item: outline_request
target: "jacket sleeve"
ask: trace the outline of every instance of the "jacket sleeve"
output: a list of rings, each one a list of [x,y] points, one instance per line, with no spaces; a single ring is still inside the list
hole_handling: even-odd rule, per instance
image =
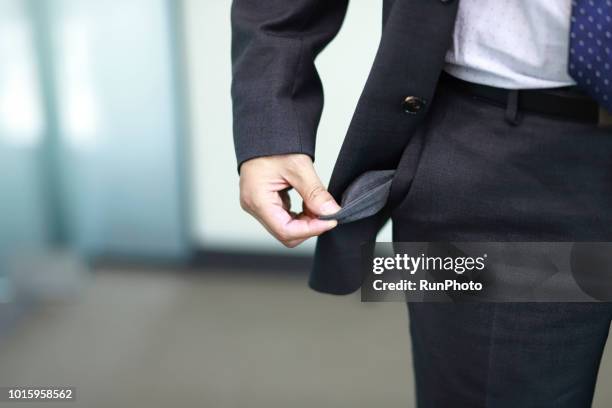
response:
[[[233,75],[232,86],[234,141],[239,166],[245,161],[256,157],[292,153],[304,153],[314,158],[316,132],[323,107],[323,88],[314,63],[317,55],[335,36],[341,27],[349,0],[234,0],[232,7],[232,65]]]

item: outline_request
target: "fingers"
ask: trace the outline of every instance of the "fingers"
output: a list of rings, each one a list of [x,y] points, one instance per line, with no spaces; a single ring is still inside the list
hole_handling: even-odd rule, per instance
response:
[[[255,216],[273,236],[286,246],[293,248],[309,238],[318,236],[332,229],[337,225],[337,221],[323,221],[304,213],[298,214],[291,214],[284,208],[282,204],[273,203],[262,204],[261,209]]]
[[[322,185],[315,171],[310,158],[304,155],[287,155],[254,159],[243,164],[241,172],[241,205],[243,209],[252,215],[277,239],[286,246],[292,248],[300,244],[309,238],[320,235],[336,226],[338,222],[318,220],[318,216],[336,213],[340,208],[333,198]],[[293,186],[304,199],[304,211],[299,214],[291,212],[291,204],[288,192]]]
[[[305,156],[293,159],[298,163],[294,166],[290,166],[285,176],[289,184],[295,188],[302,198],[304,202],[304,207],[316,216],[325,215],[332,215],[338,212],[341,208],[330,193],[329,193],[320,180],[309,157]]]

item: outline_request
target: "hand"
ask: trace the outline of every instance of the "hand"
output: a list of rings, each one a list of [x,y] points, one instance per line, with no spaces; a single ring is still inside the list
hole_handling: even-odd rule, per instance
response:
[[[317,216],[334,214],[341,208],[321,182],[315,171],[312,161],[309,156],[301,154],[288,154],[251,159],[242,164],[240,182],[240,200],[242,208],[253,216],[276,238],[287,247],[292,248],[300,244],[309,238],[320,235],[336,226],[336,221],[320,221]],[[303,210],[299,214],[292,212],[288,191],[294,187],[303,199]]]

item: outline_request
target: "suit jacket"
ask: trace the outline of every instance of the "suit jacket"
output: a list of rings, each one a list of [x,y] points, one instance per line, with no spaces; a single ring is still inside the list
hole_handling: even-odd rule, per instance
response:
[[[234,119],[234,138],[238,163],[260,156],[293,153],[307,154],[314,159],[316,133],[323,105],[323,90],[314,62],[317,54],[338,34],[349,0],[234,0],[232,11],[233,42],[232,47],[233,76],[232,91]],[[360,175],[369,170],[396,169],[416,128],[425,116],[434,94],[451,38],[459,0],[383,0],[383,31],[377,55],[345,138],[329,184],[329,191],[338,201],[349,184]],[[361,286],[360,264],[362,244],[374,242],[380,229],[389,218],[392,205],[375,215],[352,223],[341,225],[318,238],[310,284],[313,289],[326,293],[349,294]],[[394,179],[391,197],[401,197],[410,182],[409,172],[399,170]]]

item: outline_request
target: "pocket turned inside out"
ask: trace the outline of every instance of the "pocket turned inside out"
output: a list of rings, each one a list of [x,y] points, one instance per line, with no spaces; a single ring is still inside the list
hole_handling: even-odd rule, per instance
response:
[[[388,200],[394,175],[396,170],[376,170],[366,172],[354,180],[345,191],[342,197],[341,204],[342,209],[336,214],[318,217],[324,220],[336,220],[341,224],[357,221],[361,219],[369,217],[377,213],[384,208]]]

